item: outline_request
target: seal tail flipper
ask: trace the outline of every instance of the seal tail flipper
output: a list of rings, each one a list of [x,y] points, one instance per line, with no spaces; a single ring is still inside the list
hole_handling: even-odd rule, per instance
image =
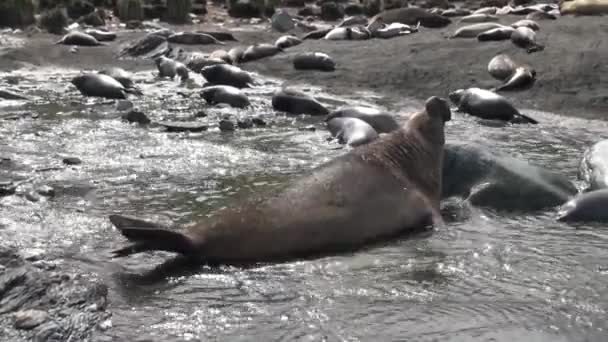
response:
[[[538,121],[526,115],[520,113],[519,115],[514,118],[514,121],[517,123],[523,123],[538,124]]]
[[[528,47],[526,50],[527,53],[532,53],[545,50],[544,49],[544,46],[539,44],[535,44],[533,45]]]
[[[131,217],[119,215],[109,215],[110,222],[130,241],[135,244],[113,251],[114,257],[122,257],[146,251],[158,250],[183,254],[194,254],[195,247],[192,241],[184,234],[166,229],[155,223],[150,222]]]

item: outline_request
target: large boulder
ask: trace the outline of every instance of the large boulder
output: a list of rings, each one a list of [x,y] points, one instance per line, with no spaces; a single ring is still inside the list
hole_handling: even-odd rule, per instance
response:
[[[0,27],[9,27],[13,28],[29,26],[35,23],[34,12],[35,8],[33,0],[2,0],[0,3]]]
[[[60,35],[64,33],[69,20],[67,14],[66,9],[62,7],[57,7],[46,11],[41,14],[39,20],[39,26],[43,29],[52,34]]]
[[[90,2],[86,0],[74,0],[68,2],[66,7],[68,16],[73,19],[77,19],[89,14],[95,11],[95,6]]]
[[[140,0],[118,0],[116,5],[115,12],[116,16],[123,22],[136,21],[140,21],[144,19],[142,1]]]
[[[341,5],[340,5],[335,2],[326,2],[321,5],[321,16],[320,14],[321,19],[328,21],[335,21],[341,19],[344,15],[344,11]]]
[[[190,21],[189,15],[192,8],[192,0],[172,0],[167,2],[167,10],[166,15],[164,18],[166,21],[177,24],[184,24]]]
[[[258,17],[271,16],[274,12],[274,4],[269,1],[261,0],[228,0],[228,14],[233,17],[240,18],[251,18]]]
[[[295,27],[295,23],[291,16],[287,12],[283,10],[279,10],[272,16],[271,21],[271,25],[273,29],[279,32],[283,33],[291,30]]]

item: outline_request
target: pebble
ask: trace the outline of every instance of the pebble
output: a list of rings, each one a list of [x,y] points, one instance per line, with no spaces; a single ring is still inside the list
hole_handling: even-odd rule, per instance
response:
[[[245,129],[252,128],[254,124],[252,119],[250,118],[246,118],[242,120],[238,120],[237,123],[238,128],[243,129]]]
[[[48,318],[48,314],[46,312],[39,310],[27,310],[23,311],[15,312],[15,328],[18,329],[29,330],[34,328],[45,322]]]
[[[39,194],[46,197],[54,197],[55,195],[55,189],[52,187],[47,185],[43,185],[36,190],[38,194]]]
[[[255,118],[252,118],[252,122],[257,126],[266,126],[267,124],[265,120],[261,118],[257,117],[253,117]]]
[[[219,123],[219,127],[220,131],[233,131],[235,130],[235,126],[234,122],[228,119],[222,119]]]
[[[32,202],[36,202],[40,201],[40,195],[37,193],[33,191],[30,191],[26,193],[25,196],[26,199]]]
[[[67,165],[78,165],[82,164],[82,160],[76,157],[65,157],[62,162]]]

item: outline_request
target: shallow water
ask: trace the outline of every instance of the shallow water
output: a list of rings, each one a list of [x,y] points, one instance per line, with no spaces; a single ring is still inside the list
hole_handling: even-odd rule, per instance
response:
[[[32,97],[32,101],[3,101],[0,105],[0,156],[11,158],[11,163],[0,165],[0,176],[28,180],[18,189],[21,194],[40,185],[51,185],[57,190],[54,199],[32,202],[24,196],[0,197],[0,243],[19,247],[25,256],[49,255],[84,271],[96,274],[109,285],[113,328],[98,334],[127,341],[139,338],[247,341],[287,340],[292,341],[446,340],[453,341],[604,341],[608,338],[606,314],[608,307],[608,231],[602,226],[569,226],[554,221],[555,210],[531,214],[501,213],[474,208],[466,218],[451,220],[445,228],[430,235],[412,237],[354,254],[243,269],[229,267],[218,270],[197,268],[176,276],[142,275],[169,257],[166,253],[143,254],[120,260],[109,259],[110,251],[126,243],[105,218],[112,212],[135,215],[163,222],[186,223],[204,217],[210,210],[227,205],[233,198],[279,186],[289,175],[312,168],[346,151],[327,141],[319,118],[290,117],[272,112],[270,95],[283,81],[268,79],[261,88],[247,90],[253,101],[253,109],[247,111],[208,107],[196,93],[196,87],[187,88],[174,81],[155,81],[152,71],[136,73],[136,80],[146,95],[132,100],[135,106],[156,120],[178,120],[207,122],[213,129],[200,133],[167,133],[157,128],[145,128],[123,122],[116,101],[84,99],[68,82],[75,70],[40,69],[0,75],[0,86],[8,86]],[[574,181],[580,157],[587,146],[605,137],[607,123],[523,110],[543,124],[495,127],[456,113],[446,129],[448,141],[473,141],[563,173]],[[325,94],[319,87],[300,86],[333,107],[351,103],[373,105],[377,101],[399,104],[389,110],[407,113],[421,108],[422,99],[383,99],[382,94],[364,93]],[[214,127],[223,115],[244,117],[256,114],[271,122],[270,127],[223,132]],[[75,155],[84,162],[76,166],[62,165],[62,158]],[[310,125],[318,127],[316,131],[300,130]],[[195,117],[202,110],[207,117]]]

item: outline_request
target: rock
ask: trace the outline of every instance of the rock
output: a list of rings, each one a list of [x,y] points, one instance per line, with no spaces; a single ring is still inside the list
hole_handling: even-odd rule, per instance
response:
[[[229,4],[228,13],[231,17],[242,18],[249,18],[260,17],[264,12],[264,8],[259,8],[255,1],[251,0],[229,0],[228,3]]]
[[[424,8],[433,8],[448,9],[450,6],[448,0],[426,0],[419,5],[419,7]]]
[[[227,131],[233,131],[235,130],[235,126],[234,122],[229,119],[223,118],[225,119],[220,120],[219,125],[219,129],[224,132]]]
[[[34,328],[38,326],[48,320],[48,315],[46,312],[39,310],[27,310],[21,311],[15,313],[15,329],[29,330]]]
[[[320,15],[321,11],[319,7],[306,6],[298,11],[297,13],[298,15],[306,17],[307,16],[311,16]]]
[[[167,10],[166,14],[163,18],[167,21],[174,24],[185,24],[191,22],[189,15],[191,11],[192,7],[192,0],[172,0],[167,2]]]
[[[282,2],[282,6],[287,7],[304,7],[306,4],[306,0],[283,0]]]
[[[259,117],[253,117],[251,122],[257,126],[266,126],[267,124],[265,120]]]
[[[40,195],[34,191],[29,191],[25,194],[25,198],[30,201],[32,202],[36,202],[40,201]]]
[[[134,20],[138,21],[142,21],[144,18],[144,14],[141,0],[117,0],[115,10],[115,15],[123,22],[129,22]]]
[[[13,0],[2,0],[0,3],[0,27],[9,27],[14,28],[21,27],[25,27],[35,23],[35,19],[34,15],[35,7],[33,0],[21,0],[17,1]]]
[[[68,24],[68,17],[65,8],[58,7],[42,13],[39,20],[39,25],[50,33],[59,35],[64,33],[65,28]]]
[[[131,20],[126,23],[126,29],[134,30],[139,29],[144,29],[145,27],[141,21],[137,20]]]
[[[55,189],[52,187],[47,185],[43,185],[36,189],[36,192],[41,195],[47,197],[54,197],[55,195]]]
[[[141,125],[149,124],[151,121],[147,116],[147,115],[142,112],[134,110],[122,115],[122,119],[127,121],[131,123],[135,122]]]
[[[68,16],[73,19],[76,19],[89,14],[95,11],[95,8],[93,4],[86,0],[74,0],[69,2],[68,1],[67,12]]]
[[[105,20],[103,16],[103,12],[104,11],[100,10],[99,11],[95,11],[83,16],[78,19],[78,22],[81,23],[92,26],[96,27],[105,25]]]
[[[358,4],[351,4],[353,3],[346,5],[344,8],[344,14],[348,16],[363,15],[364,13],[364,7]]]
[[[242,120],[238,120],[237,123],[238,128],[243,129],[245,129],[252,128],[254,124],[253,120],[250,118],[246,118]]]
[[[127,100],[121,100],[117,102],[117,107],[115,108],[119,111],[133,110],[134,105],[131,101]]]
[[[82,162],[79,158],[75,157],[67,157],[63,159],[62,162],[67,165],[78,165],[82,164]]]
[[[271,21],[271,25],[273,29],[277,31],[282,33],[291,30],[295,27],[295,23],[291,17],[287,12],[283,10],[279,10],[272,16]]]
[[[15,194],[16,190],[16,187],[12,182],[8,181],[0,181],[0,197],[5,196],[9,196]]]
[[[209,128],[207,125],[196,122],[190,122],[168,121],[164,121],[160,122],[157,122],[157,124],[165,128],[167,132],[173,133],[184,132],[200,132],[205,131]]]
[[[342,7],[335,2],[326,2],[321,5],[321,12],[320,16],[322,20],[331,21],[335,21],[340,19],[344,16],[344,12]]]

